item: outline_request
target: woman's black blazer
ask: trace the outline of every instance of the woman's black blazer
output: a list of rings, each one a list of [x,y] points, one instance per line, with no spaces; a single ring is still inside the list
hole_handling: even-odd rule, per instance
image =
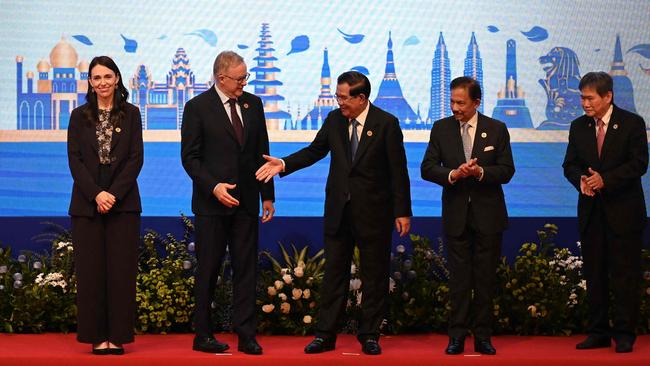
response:
[[[110,186],[107,191],[116,197],[116,202],[110,212],[142,212],[137,179],[143,164],[143,146],[141,117],[138,107],[127,103],[125,110],[125,118],[113,131],[111,145]],[[85,104],[73,110],[71,114],[67,138],[67,147],[69,167],[73,178],[73,189],[68,213],[72,216],[93,216],[98,209],[94,198],[103,190],[98,184],[99,159],[98,152],[98,143],[96,135],[96,122],[87,120],[84,112],[90,105]]]

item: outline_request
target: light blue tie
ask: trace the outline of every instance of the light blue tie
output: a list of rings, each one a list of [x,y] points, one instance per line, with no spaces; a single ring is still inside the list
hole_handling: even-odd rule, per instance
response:
[[[462,136],[461,134],[462,140],[464,153],[466,161],[466,162],[470,162],[472,152],[472,148],[471,137],[468,131],[470,124],[467,122],[465,122],[461,124],[462,132]]]
[[[354,118],[351,122],[352,126],[352,130],[350,142],[350,148],[352,160],[354,161],[355,155],[358,147],[359,141],[358,136],[357,127],[360,123],[355,119]]]

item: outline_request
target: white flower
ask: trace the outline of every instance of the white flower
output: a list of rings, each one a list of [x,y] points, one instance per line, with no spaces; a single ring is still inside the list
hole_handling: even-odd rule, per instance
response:
[[[263,305],[262,308],[263,312],[268,313],[272,312],[274,310],[275,306],[272,304],[265,304],[267,305]]]
[[[309,299],[311,294],[310,291],[310,289],[307,289],[303,290],[303,291],[302,295],[304,299]]]
[[[586,290],[587,289],[586,280],[581,280],[579,284],[577,285],[584,290]]]
[[[269,286],[267,289],[267,291],[268,295],[273,296],[277,295],[277,292],[275,287],[273,286]]]
[[[312,321],[312,317],[309,315],[305,315],[303,318],[303,322],[306,324],[310,324]]]
[[[277,279],[274,283],[274,285],[277,290],[281,290],[282,289],[284,284],[283,283],[282,281],[278,280]]]
[[[282,276],[286,275],[286,274],[290,273],[290,269],[288,268],[282,268],[280,272]]]
[[[294,275],[298,278],[299,278],[303,277],[304,273],[304,271],[303,267],[299,267],[301,266],[294,268]]]
[[[303,293],[301,289],[295,288],[292,291],[292,298],[293,300],[297,300],[301,298]]]
[[[291,306],[289,303],[285,302],[284,302],[280,305],[280,309],[283,314],[288,314],[290,312]]]
[[[397,253],[401,253],[400,254],[405,252],[405,246],[400,244],[396,248]]]
[[[287,299],[287,295],[283,293],[279,293],[278,296],[282,301],[286,301]]]
[[[389,292],[394,292],[396,284],[392,277],[389,277]]]
[[[357,271],[356,265],[355,264],[351,264],[350,274],[351,272],[351,274],[355,274]]]
[[[356,291],[360,289],[362,284],[361,280],[357,278],[355,279],[351,279],[350,282],[349,289],[352,291]]]
[[[287,284],[291,284],[293,280],[292,276],[290,274],[286,274],[282,276],[283,281]]]
[[[537,310],[535,305],[530,305],[527,309],[531,314],[532,317],[536,317],[537,313]]]

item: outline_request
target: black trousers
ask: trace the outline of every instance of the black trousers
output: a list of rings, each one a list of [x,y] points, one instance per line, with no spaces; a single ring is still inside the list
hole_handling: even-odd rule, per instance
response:
[[[137,260],[140,230],[140,213],[127,213],[111,212],[104,215],[97,213],[92,217],[72,216],[71,221],[76,275],[77,279],[77,340],[83,343],[99,343],[106,341],[118,344],[133,342],[136,308],[136,290]]]
[[[617,235],[607,223],[601,201],[596,200],[589,222],[581,236],[581,249],[583,257],[584,274],[587,284],[588,318],[587,333],[593,335],[612,336],[616,341],[624,340],[633,342],[636,338],[635,329],[638,317],[640,296],[639,291],[641,276],[642,230],[626,235]],[[610,287],[614,296],[615,304],[613,314],[613,328],[609,324],[610,296]]]
[[[233,273],[233,329],[238,335],[240,339],[254,337],[256,333],[256,291],[258,236],[258,217],[250,215],[239,208],[233,215],[213,216],[207,216],[197,215],[195,219],[195,235],[197,262],[195,291],[196,305],[194,323],[195,331],[198,336],[205,337],[212,336],[211,305],[215,290],[215,287],[226,250],[228,247]]]
[[[345,311],[349,290],[351,264],[355,244],[359,247],[360,255],[360,277],[362,284],[361,322],[358,331],[358,339],[362,342],[367,339],[378,339],[380,326],[386,313],[389,284],[390,255],[392,227],[390,223],[376,223],[378,227],[370,228],[361,227],[351,214],[351,206],[348,202],[345,208],[341,226],[335,235],[325,235],[325,256],[324,277],[321,290],[321,307],[315,334],[318,337],[335,340],[339,322]]]
[[[447,250],[450,275],[449,285],[451,306],[448,331],[449,337],[464,337],[472,328],[476,337],[486,338],[492,336],[493,324],[493,302],[497,279],[496,270],[501,252],[502,233],[492,234],[483,234],[476,229],[476,221],[475,214],[470,206],[467,223],[464,231],[461,235],[456,237],[447,235]],[[472,325],[469,316],[474,317]]]

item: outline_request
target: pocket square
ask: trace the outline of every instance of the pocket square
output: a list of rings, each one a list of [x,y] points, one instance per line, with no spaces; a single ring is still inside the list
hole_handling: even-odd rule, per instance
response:
[[[494,146],[486,146],[483,151],[486,152],[494,150]]]

